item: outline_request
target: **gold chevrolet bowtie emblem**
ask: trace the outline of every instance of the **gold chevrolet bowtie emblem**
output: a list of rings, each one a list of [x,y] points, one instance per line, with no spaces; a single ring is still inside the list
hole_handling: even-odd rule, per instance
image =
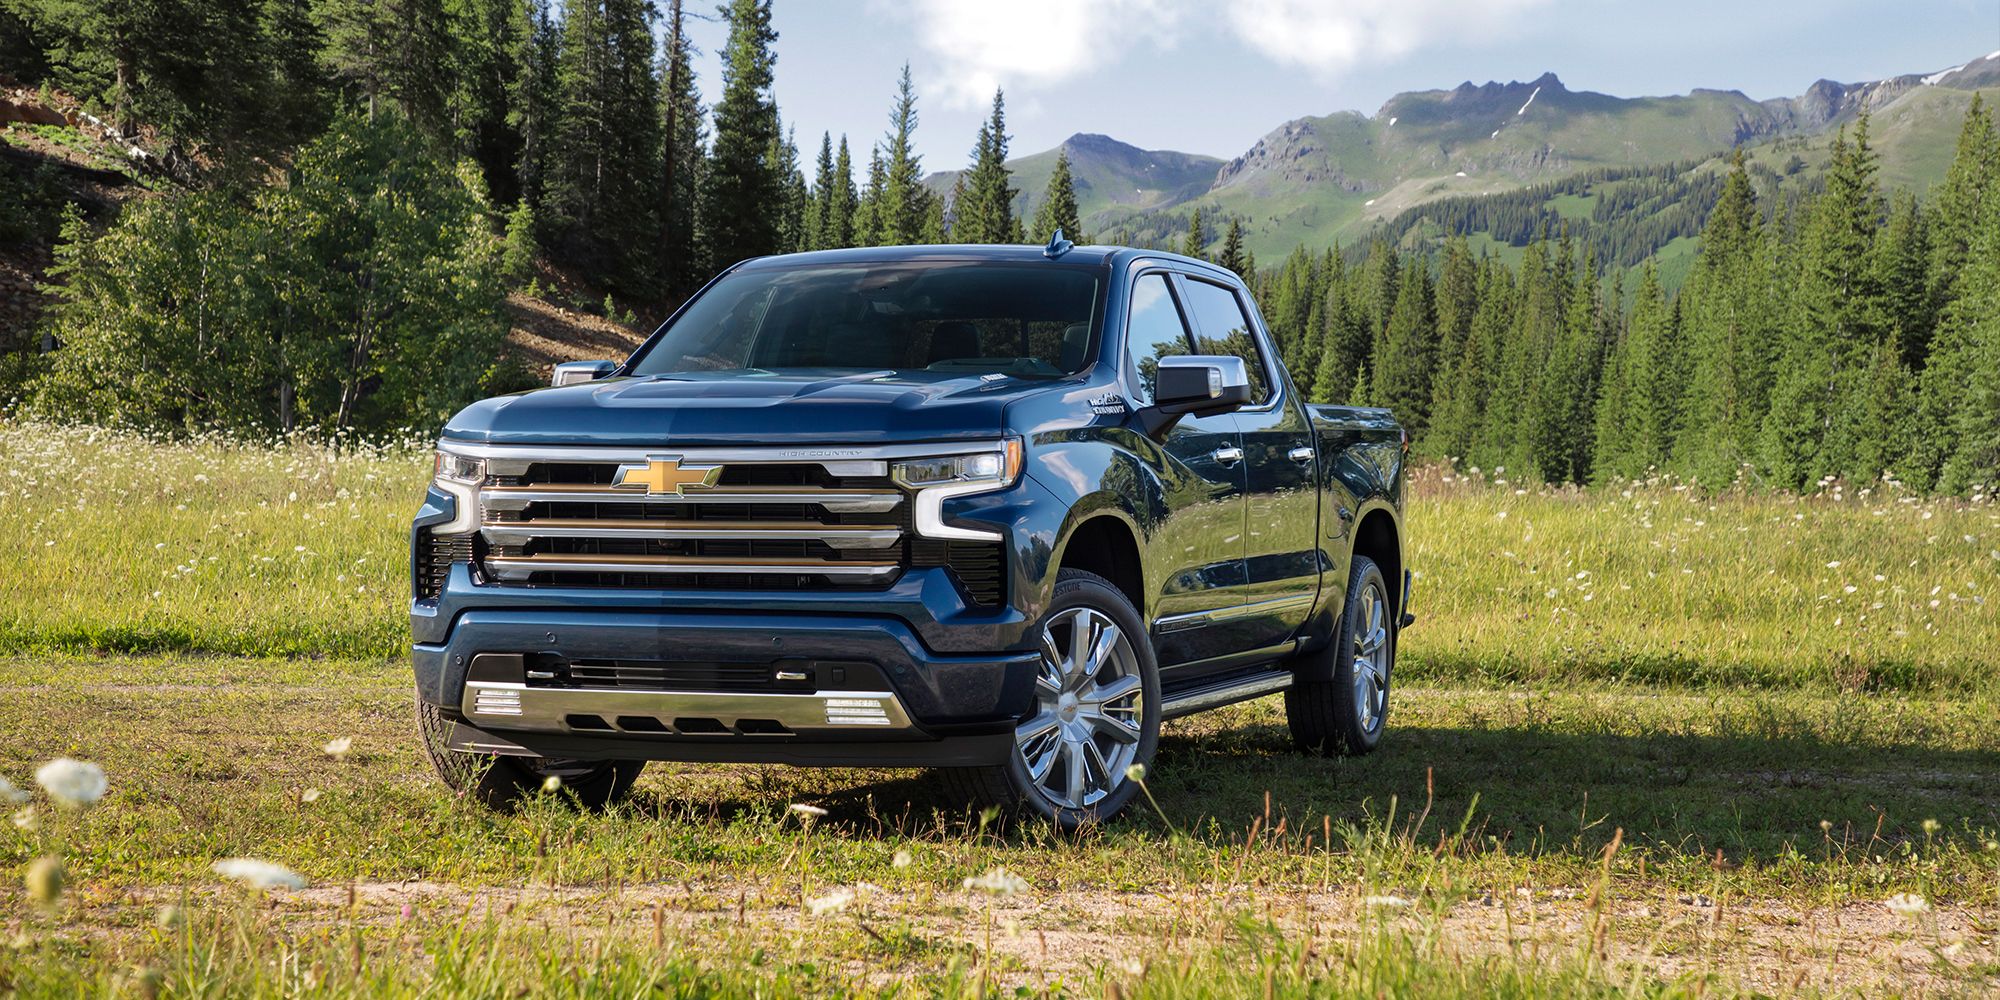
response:
[[[614,487],[628,489],[643,489],[650,495],[683,495],[688,488],[699,489],[713,487],[723,468],[719,465],[683,467],[677,458],[653,458],[645,463],[621,466]]]

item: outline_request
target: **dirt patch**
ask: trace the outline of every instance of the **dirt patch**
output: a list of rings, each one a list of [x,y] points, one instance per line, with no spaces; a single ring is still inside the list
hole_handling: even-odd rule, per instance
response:
[[[1707,977],[1729,991],[1932,995],[2000,988],[2000,908],[1945,907],[1907,916],[1876,902],[1817,907],[1767,899],[1719,904],[1704,897],[1619,898],[1594,906],[1583,891],[1559,889],[1451,901],[1341,889],[1266,889],[1184,886],[1148,892],[1072,889],[997,896],[954,889],[891,890],[869,885],[810,887],[773,882],[719,881],[596,887],[490,887],[415,880],[320,887],[274,895],[269,902],[288,924],[311,927],[358,922],[384,926],[427,917],[529,921],[565,927],[585,937],[652,936],[655,940],[697,943],[728,932],[805,942],[808,931],[918,943],[924,955],[961,954],[974,961],[989,952],[1009,987],[1088,982],[1100,975],[1141,975],[1146,968],[1219,945],[1248,926],[1272,926],[1287,940],[1326,954],[1382,929],[1406,934],[1449,961],[1498,957],[1554,962],[1591,952],[1613,970],[1659,978]],[[831,955],[862,977],[892,979],[909,969]]]

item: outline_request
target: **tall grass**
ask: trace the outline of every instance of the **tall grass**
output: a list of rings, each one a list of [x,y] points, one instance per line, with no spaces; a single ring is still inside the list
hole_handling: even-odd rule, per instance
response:
[[[1400,664],[1406,678],[1510,681],[1606,679],[1685,685],[1725,684],[1957,692],[1982,689],[2000,633],[2000,502],[1900,496],[1891,485],[1798,496],[1751,494],[1705,495],[1663,482],[1593,490],[1532,488],[1430,468],[1412,476],[1406,526],[1420,624],[1406,634]],[[0,652],[199,652],[238,655],[388,657],[400,655],[406,641],[407,526],[428,474],[428,443],[339,448],[297,442],[251,445],[208,439],[163,444],[104,430],[11,424],[0,433]]]

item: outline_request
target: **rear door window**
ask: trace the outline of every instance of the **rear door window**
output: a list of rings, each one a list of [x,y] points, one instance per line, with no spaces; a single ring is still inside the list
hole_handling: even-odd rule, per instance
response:
[[[1125,340],[1128,359],[1136,373],[1135,392],[1139,406],[1153,403],[1160,359],[1193,354],[1188,331],[1165,274],[1157,272],[1140,276],[1134,283]]]
[[[1270,386],[1266,367],[1241,301],[1233,289],[1189,276],[1184,282],[1188,308],[1194,322],[1196,353],[1206,355],[1237,356],[1245,361],[1251,383],[1252,405],[1261,405],[1271,400]]]

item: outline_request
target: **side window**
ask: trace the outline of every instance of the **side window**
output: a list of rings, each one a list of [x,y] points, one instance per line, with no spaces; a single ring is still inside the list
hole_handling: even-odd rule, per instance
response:
[[[1154,273],[1141,276],[1134,284],[1126,333],[1126,353],[1137,374],[1136,403],[1146,405],[1153,401],[1160,359],[1193,353],[1184,321],[1171,293],[1166,275]]]
[[[1242,357],[1245,361],[1251,384],[1253,406],[1270,401],[1270,389],[1265,365],[1245,312],[1235,292],[1227,287],[1188,277],[1184,282],[1190,312],[1196,329],[1195,340],[1198,354]]]

